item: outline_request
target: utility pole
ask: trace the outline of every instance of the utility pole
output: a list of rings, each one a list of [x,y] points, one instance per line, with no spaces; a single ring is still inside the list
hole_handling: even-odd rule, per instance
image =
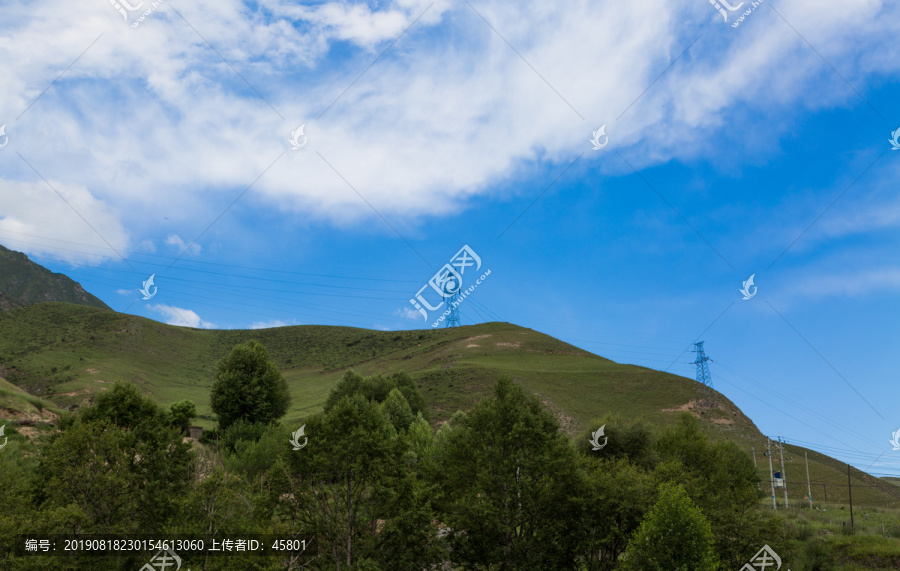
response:
[[[769,460],[770,474],[770,481],[772,497],[773,505],[773,510],[777,510],[777,506],[775,497],[774,478],[772,465],[770,445],[770,440],[767,436],[767,455]]]
[[[754,467],[757,468],[757,462],[755,454],[755,447],[751,446],[753,457],[754,463]]]
[[[808,497],[809,501],[810,509],[812,509],[811,490],[809,473],[808,464],[808,459],[807,452],[805,452],[806,469],[808,485]]]
[[[785,508],[789,507],[788,506],[788,497],[786,483],[786,475],[784,467],[783,449],[783,445],[781,441],[781,437],[779,437],[779,445],[781,466],[781,470],[782,482],[784,490]]]
[[[848,476],[848,488],[850,504],[851,529],[854,525],[853,515],[852,500],[852,489],[850,481],[850,466],[851,465],[847,464]]]

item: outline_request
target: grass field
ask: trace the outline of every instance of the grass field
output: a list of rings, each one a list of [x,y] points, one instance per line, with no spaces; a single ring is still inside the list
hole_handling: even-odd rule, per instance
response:
[[[577,435],[603,414],[613,413],[626,420],[641,417],[656,427],[672,424],[681,410],[697,415],[711,438],[732,440],[749,454],[754,447],[764,494],[769,497],[768,459],[761,455],[767,442],[750,419],[723,395],[707,392],[694,380],[642,367],[615,363],[540,333],[508,323],[490,323],[456,328],[389,332],[330,326],[298,326],[259,330],[200,330],[166,325],[140,317],[71,304],[45,303],[0,313],[0,375],[11,383],[0,386],[0,399],[16,400],[15,407],[0,403],[0,409],[19,410],[38,401],[47,411],[79,407],[118,380],[133,382],[164,406],[185,398],[195,401],[200,416],[195,422],[206,429],[216,426],[207,400],[217,361],[226,355],[234,345],[255,338],[265,345],[289,384],[293,402],[283,422],[292,426],[321,409],[330,389],[348,368],[366,375],[406,371],[416,380],[427,403],[431,422],[436,425],[488,395],[496,379],[504,373],[540,397],[570,436]],[[808,450],[813,501],[847,503],[847,466],[827,456]],[[853,503],[884,509],[900,508],[900,489],[893,482],[877,479],[852,468]],[[784,453],[790,505],[797,505],[807,495],[804,449],[786,444]],[[779,470],[780,456],[773,457],[774,469]],[[783,505],[783,492],[777,491],[777,500]]]

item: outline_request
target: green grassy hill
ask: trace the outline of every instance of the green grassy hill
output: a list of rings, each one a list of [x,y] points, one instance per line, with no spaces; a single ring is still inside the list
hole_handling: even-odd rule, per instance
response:
[[[84,305],[106,309],[111,309],[100,300],[83,289],[81,285],[62,274],[52,272],[30,260],[25,254],[8,249],[0,245],[0,311],[7,311],[15,308],[43,302],[57,301]]]
[[[489,394],[496,379],[504,373],[541,398],[568,434],[575,436],[602,414],[614,413],[625,419],[640,417],[659,427],[673,423],[682,410],[697,416],[712,438],[732,440],[749,453],[755,447],[759,471],[768,493],[768,461],[762,454],[766,441],[751,420],[723,395],[709,391],[693,380],[639,366],[618,364],[543,334],[506,323],[491,323],[448,329],[389,332],[330,326],[298,326],[259,330],[200,330],[166,325],[140,317],[73,304],[43,303],[0,313],[0,375],[18,387],[63,409],[80,406],[119,379],[135,383],[164,406],[187,397],[197,404],[200,426],[214,427],[207,397],[217,362],[236,344],[253,338],[263,343],[289,383],[293,402],[284,422],[298,425],[303,418],[322,409],[327,394],[347,368],[365,375],[406,371],[417,381],[435,425],[444,422],[457,410],[465,410]],[[823,483],[813,487],[813,501],[846,502],[847,466],[820,453],[809,451],[810,480]],[[853,503],[900,507],[900,488],[852,469]],[[798,505],[806,494],[804,448],[785,446],[785,467],[792,506]],[[784,492],[778,491],[779,506]]]

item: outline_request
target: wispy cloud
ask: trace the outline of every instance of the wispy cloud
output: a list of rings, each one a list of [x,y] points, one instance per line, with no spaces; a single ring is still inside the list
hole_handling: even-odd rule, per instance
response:
[[[281,320],[276,319],[274,320],[259,322],[254,322],[248,327],[251,329],[264,329],[280,327],[284,327],[289,325]]]
[[[416,321],[422,321],[423,319],[422,314],[408,307],[403,307],[398,309],[397,309],[395,313],[405,319]]]
[[[165,305],[148,305],[148,308],[164,316],[167,324],[172,325],[206,329],[214,329],[216,326],[212,323],[203,320],[197,313],[192,310]]]
[[[728,126],[726,110],[738,106],[775,117],[793,105],[834,106],[857,100],[852,90],[819,90],[821,61],[785,26],[744,26],[735,34],[716,34],[717,14],[707,3],[602,3],[583,1],[554,6],[535,1],[515,6],[493,1],[475,3],[480,17],[468,5],[437,2],[366,74],[359,75],[430,3],[406,0],[378,6],[329,1],[311,7],[276,1],[265,18],[251,14],[241,2],[185,4],[182,13],[228,61],[229,65],[190,32],[164,2],[137,31],[123,24],[109,4],[75,8],[56,0],[44,10],[9,10],[8,55],[0,65],[4,80],[0,117],[15,116],[104,29],[104,35],[53,88],[66,96],[45,95],[17,126],[16,146],[38,157],[54,157],[47,173],[78,189],[101,215],[114,243],[139,242],[156,230],[151,222],[173,213],[185,224],[199,211],[211,222],[235,196],[282,156],[244,199],[287,213],[344,222],[372,215],[370,208],[346,187],[348,181],[385,215],[409,219],[460,211],[474,195],[492,194],[496,181],[511,177],[531,162],[568,160],[586,148],[591,131],[606,122],[614,148],[653,149],[630,159],[638,168],[703,153],[718,144],[714,134]],[[784,14],[800,24],[816,13],[816,27],[803,30],[805,37],[854,80],[873,73],[896,73],[900,60],[890,57],[900,6],[889,4],[829,1],[785,6]],[[20,212],[14,218],[27,227],[55,228],[71,239],[82,237],[80,228]],[[701,32],[708,33],[689,53],[690,65],[675,64],[644,96],[637,98]],[[309,144],[300,152],[290,151],[286,138],[300,123],[306,123]],[[5,182],[1,186],[35,183],[26,172]],[[38,197],[35,210],[52,205],[51,197]],[[204,228],[194,225],[180,233],[191,238]],[[512,49],[481,19],[482,15],[520,54]],[[49,47],[44,40],[48,36],[60,39]],[[0,208],[11,201],[1,192]],[[352,49],[334,51],[340,41]]]
[[[171,246],[180,254],[187,247],[187,243],[179,236],[175,234],[170,234],[165,241],[166,245]],[[196,243],[192,243],[188,249],[188,254],[197,255],[201,252],[201,246]]]

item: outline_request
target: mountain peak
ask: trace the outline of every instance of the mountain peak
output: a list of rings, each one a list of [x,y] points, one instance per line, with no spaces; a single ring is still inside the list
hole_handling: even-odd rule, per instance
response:
[[[32,261],[23,253],[11,250],[0,245],[0,311],[8,311],[16,308],[43,302],[60,302],[77,304],[106,309],[111,309],[99,299],[84,290],[81,285],[62,274],[55,273]]]

